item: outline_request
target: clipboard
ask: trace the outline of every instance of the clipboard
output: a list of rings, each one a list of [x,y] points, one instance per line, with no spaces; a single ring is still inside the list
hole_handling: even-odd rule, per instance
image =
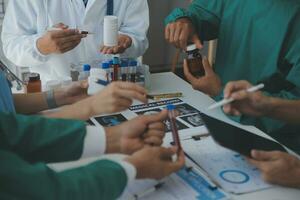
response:
[[[222,146],[237,152],[247,157],[251,157],[251,151],[253,150],[274,151],[278,151],[287,152],[283,146],[276,142],[252,133],[237,127],[226,123],[217,119],[211,117],[205,114],[201,113],[201,117],[214,140]]]

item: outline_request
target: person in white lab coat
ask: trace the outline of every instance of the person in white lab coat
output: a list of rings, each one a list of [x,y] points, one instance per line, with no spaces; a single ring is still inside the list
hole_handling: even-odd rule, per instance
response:
[[[19,66],[30,66],[32,71],[40,73],[43,80],[55,80],[61,77],[70,76],[70,68],[71,64],[75,64],[105,59],[105,54],[111,53],[116,54],[124,52],[124,56],[129,57],[138,57],[144,54],[148,46],[147,33],[149,25],[149,15],[148,4],[146,0],[10,0],[7,9],[3,25],[2,39],[4,52],[7,58]],[[116,15],[119,19],[119,46],[112,48],[103,47],[103,21],[105,15]],[[88,31],[96,34],[83,35],[77,29]],[[48,31],[51,27],[58,27],[63,30]]]

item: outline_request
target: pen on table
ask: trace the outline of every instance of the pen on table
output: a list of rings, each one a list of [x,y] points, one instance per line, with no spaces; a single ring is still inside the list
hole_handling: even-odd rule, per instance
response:
[[[181,97],[184,95],[181,93],[168,93],[166,94],[157,94],[147,95],[147,98],[153,100],[158,100],[168,98],[176,98]]]
[[[101,85],[106,86],[110,83],[109,82],[101,80],[102,79],[98,79],[96,82],[96,83]]]
[[[153,187],[148,189],[149,190],[144,190],[146,191],[139,193],[141,194],[134,194],[132,200],[136,200],[146,196],[156,191],[161,188],[164,184],[164,182],[160,183],[159,183]]]
[[[192,171],[193,171],[198,174],[207,182],[207,186],[209,189],[214,190],[218,189],[217,183],[216,185],[213,181],[209,180],[211,179],[205,178],[209,175],[203,173],[199,170],[193,167],[187,167],[186,170],[188,173]]]
[[[210,110],[218,108],[230,103],[232,103],[232,102],[236,100],[232,98],[231,98],[227,99],[223,99],[223,100],[218,102],[214,104],[209,107],[208,106],[208,110]],[[260,85],[254,86],[246,90],[248,93],[252,93],[260,90],[264,88],[265,85],[263,84],[258,84]]]

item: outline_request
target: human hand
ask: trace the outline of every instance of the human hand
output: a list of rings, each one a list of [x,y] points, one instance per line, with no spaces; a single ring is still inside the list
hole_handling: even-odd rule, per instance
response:
[[[295,187],[300,188],[300,160],[294,156],[281,152],[277,151],[269,152],[252,150],[251,154],[253,159],[248,159],[249,162],[261,170],[263,179],[269,183],[281,185],[291,187]]]
[[[88,82],[86,81],[77,81],[79,82],[74,82],[68,86],[64,87],[54,90],[54,95],[56,102],[59,106],[65,105],[72,104],[79,101],[84,99],[88,97],[87,92],[88,86]]]
[[[193,25],[191,21],[187,18],[180,18],[174,22],[167,25],[165,29],[165,37],[168,42],[172,44],[177,48],[179,48],[185,51],[187,48],[188,42],[191,42],[195,44],[198,49],[202,49],[203,47],[202,43],[200,39],[196,33]]]
[[[146,147],[139,151],[138,151],[131,156],[125,159],[130,163],[136,167],[137,171],[137,178],[140,179],[146,179],[146,178],[159,180],[181,169],[185,165],[185,160],[183,151],[182,150],[178,156],[177,161],[173,162],[172,160],[172,156],[177,154],[177,148],[175,147],[170,148],[156,147]]]
[[[90,108],[90,116],[93,116],[101,114],[107,114],[111,113],[120,112],[129,108],[133,104],[133,99],[138,100],[146,104],[148,101],[146,97],[147,92],[144,88],[133,83],[125,82],[113,82],[100,92],[97,94],[86,99],[87,103],[86,103]]]
[[[235,115],[237,116],[243,114],[245,114],[258,117],[263,116],[264,116],[271,110],[270,106],[272,105],[270,101],[271,101],[271,98],[263,95],[264,94],[260,91],[259,91],[252,93],[245,91],[253,86],[249,82],[245,81],[237,81],[235,82],[229,82],[225,87],[224,92],[224,96],[226,99],[233,98],[235,101],[230,104],[225,105],[223,108],[224,112],[231,115]]]
[[[108,128],[106,129],[107,135],[107,153],[116,153],[131,154],[147,146],[159,146],[162,144],[165,133],[165,126],[163,122],[167,119],[168,114],[166,110],[158,114],[154,115],[144,116],[140,116],[127,122],[125,122],[117,126]]]
[[[184,73],[186,78],[191,84],[194,89],[197,90],[201,91],[207,94],[207,95],[214,96],[218,95],[221,91],[222,87],[222,85],[221,81],[219,77],[213,70],[209,63],[209,62],[205,56],[202,61],[204,70],[206,75],[198,78],[192,75],[190,71],[189,70],[187,60],[184,60]]]
[[[61,23],[56,25],[52,28],[57,28],[57,30],[51,30],[46,32],[44,36],[43,36],[37,40],[37,47],[40,52],[45,55],[47,55],[55,53],[62,54],[69,51],[73,49],[80,44],[82,38],[84,38],[88,35],[81,34],[78,30],[74,29],[68,29],[68,26],[65,25]]]
[[[129,36],[122,34],[120,34],[118,38],[118,46],[112,47],[102,46],[100,52],[103,54],[121,54],[125,52],[130,46],[131,48],[132,42],[132,38]]]

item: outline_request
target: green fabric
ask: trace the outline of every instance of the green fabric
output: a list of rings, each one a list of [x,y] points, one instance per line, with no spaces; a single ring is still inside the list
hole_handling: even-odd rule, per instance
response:
[[[107,160],[101,160],[86,166],[57,173],[48,168],[45,164],[41,163],[30,164],[15,154],[7,151],[0,150],[0,158],[1,162],[0,169],[0,199],[11,200],[9,199],[48,200],[97,200],[104,199],[106,200],[115,199],[120,196],[124,189],[127,182],[127,178],[126,173],[120,165],[114,162]]]
[[[49,119],[41,117],[17,115],[5,113],[0,113],[0,145],[1,149],[11,151],[19,155],[24,159],[31,162],[41,161],[46,162],[56,162],[74,160],[79,159],[82,154],[84,138],[86,134],[86,130],[84,122],[71,120]]]
[[[85,123],[78,121],[68,120],[48,119],[40,117],[30,117],[19,115],[4,113],[0,113],[0,199],[23,199],[38,200],[42,199],[46,200],[89,199],[115,199],[121,194],[125,187],[127,182],[127,178],[126,173],[120,165],[114,162],[106,160],[101,160],[87,166],[65,171],[60,173],[54,172],[45,165],[46,162],[55,162],[76,160],[82,155],[84,139],[86,134]]]
[[[261,82],[266,82],[266,91],[269,95],[289,99],[299,99],[300,95],[299,89],[300,84],[300,3],[298,0],[269,0],[265,1],[259,0],[194,0],[187,10],[180,9],[176,9],[166,18],[166,23],[170,23],[182,17],[187,17],[191,19],[195,26],[198,34],[204,40],[218,39],[218,45],[215,69],[216,73],[221,77],[223,85],[230,81],[241,80],[247,80],[254,84]],[[284,126],[284,123],[266,118],[257,119],[252,117],[242,116],[239,122],[255,125],[266,132],[270,132],[278,129]],[[222,94],[215,98],[220,99]]]

